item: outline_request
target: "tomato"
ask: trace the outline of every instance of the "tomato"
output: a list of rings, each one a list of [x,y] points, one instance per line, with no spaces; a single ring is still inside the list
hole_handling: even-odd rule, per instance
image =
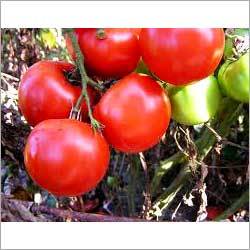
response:
[[[102,135],[98,132],[94,132],[88,124],[72,119],[51,119],[39,123],[32,131],[28,138],[24,153],[24,158],[26,169],[34,181],[40,186],[57,196],[76,196],[87,192],[95,187],[102,179],[108,167],[109,159],[109,147]]]
[[[114,148],[127,153],[135,153],[143,151],[157,144],[160,139],[168,127],[171,114],[171,108],[169,100],[166,94],[159,84],[151,78],[149,76],[133,73],[118,81],[101,97],[100,102],[94,107],[94,115],[97,120],[101,122],[104,126],[103,134],[107,140]]]
[[[75,30],[79,45],[82,52],[84,56],[84,60],[86,68],[87,68],[88,74],[97,76],[101,78],[112,78],[117,79],[122,77],[130,73],[135,69],[140,58],[139,42],[138,35],[140,31],[137,29],[129,29],[111,28],[103,29],[105,33],[104,37],[98,36],[97,29],[79,29]],[[70,54],[75,60],[75,55],[72,49],[72,44],[67,37],[67,41],[66,43]]]
[[[44,120],[56,118],[68,118],[72,107],[76,102],[81,92],[81,88],[78,86],[73,86],[67,79],[64,73],[74,69],[74,65],[64,62],[40,61],[29,68],[23,77],[20,84],[18,94],[20,110],[30,125],[34,126],[38,123]],[[97,93],[92,88],[88,88],[88,92],[92,105],[96,101]],[[83,115],[83,119],[87,119],[87,106],[85,102],[83,102],[81,109]]]
[[[203,79],[212,74],[218,65],[223,55],[224,45],[225,42],[223,29],[172,28],[152,28],[148,29],[142,29],[139,40],[141,49],[142,57],[148,67],[156,76],[170,84],[179,85],[186,84]]]
[[[241,102],[248,103],[249,101],[249,52],[244,55],[240,57],[241,58],[234,62],[228,62],[230,61],[225,62],[220,69],[218,75],[218,80],[220,84],[220,86],[224,94],[236,100]]]
[[[189,85],[181,86],[171,86],[168,90],[170,100],[172,108],[172,118],[179,123],[186,125],[193,125],[203,123],[207,121],[214,116],[218,109],[222,97],[219,88],[216,78],[214,76],[210,76],[202,80]]]
[[[217,206],[219,207],[213,206],[209,207],[207,207],[207,219],[209,220],[213,220],[217,217],[224,211],[223,207]]]

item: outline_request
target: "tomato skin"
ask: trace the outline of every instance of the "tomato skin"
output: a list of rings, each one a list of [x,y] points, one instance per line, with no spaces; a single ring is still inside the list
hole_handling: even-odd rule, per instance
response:
[[[173,86],[168,89],[169,96],[172,108],[172,118],[179,123],[186,125],[194,125],[206,122],[215,115],[219,107],[220,103],[222,97],[220,91],[216,78],[213,76],[211,76],[202,80],[189,85],[181,86]]]
[[[142,29],[139,41],[143,60],[151,71],[162,80],[166,81],[168,83],[176,85],[182,85],[203,79],[212,74],[218,65],[223,55],[225,41],[223,29],[172,28],[150,28],[148,29]]]
[[[218,79],[223,93],[228,96],[235,100],[240,102],[249,103],[249,52],[246,53],[246,54],[240,57],[241,58],[234,62],[225,62],[220,69],[218,75]]]
[[[130,73],[135,69],[140,58],[139,41],[138,36],[139,32],[138,29],[132,29],[128,28],[124,29],[118,28],[106,28],[104,29],[106,36],[103,40],[97,37],[97,29],[91,28],[93,29],[87,29],[77,29],[75,32],[77,36],[80,48],[84,56],[84,60],[85,64],[88,74],[100,77],[101,78],[111,78],[118,79]],[[69,52],[75,60],[75,55],[72,51],[72,45],[68,45]],[[70,41],[68,44],[72,42]]]
[[[98,132],[94,132],[88,124],[72,119],[51,119],[39,123],[32,131],[28,138],[24,153],[24,158],[26,169],[34,181],[40,186],[57,196],[76,196],[84,193],[94,188],[103,177],[108,167],[109,159],[109,147],[102,135]]]
[[[59,118],[68,118],[72,107],[76,102],[81,92],[81,88],[77,86],[73,86],[65,77],[63,71],[70,71],[74,69],[74,65],[64,62],[40,61],[30,67],[23,77],[20,84],[18,92],[19,104],[22,113],[30,125],[34,126],[43,120]],[[88,91],[91,103],[93,105],[97,98],[97,92],[91,88],[88,87]],[[84,101],[81,108],[83,121],[87,119],[87,106]]]
[[[166,94],[159,84],[151,78],[149,76],[133,73],[118,81],[104,94],[94,109],[94,117],[104,125],[103,133],[109,144],[111,144],[114,148],[127,153],[135,153],[143,151],[153,146],[158,143],[160,139],[167,129],[169,124],[171,113],[171,108],[169,100]]]

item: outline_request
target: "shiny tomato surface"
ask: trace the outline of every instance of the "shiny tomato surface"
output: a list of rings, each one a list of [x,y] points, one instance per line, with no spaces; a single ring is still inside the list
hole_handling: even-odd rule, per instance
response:
[[[30,125],[34,126],[43,120],[59,118],[68,118],[71,110],[81,93],[81,88],[78,86],[74,86],[66,79],[65,73],[74,69],[74,65],[64,62],[44,61],[40,61],[30,67],[23,77],[20,84],[18,92],[19,104],[22,113]],[[96,91],[88,87],[88,93],[90,97],[91,105],[96,101],[97,95]],[[83,102],[81,109],[83,120],[86,120],[87,116],[87,107],[86,102]]]
[[[134,29],[130,28],[107,28],[103,29],[105,33],[104,37],[100,38],[98,35],[98,29],[92,28],[79,28],[74,30],[77,37],[80,48],[84,56],[84,62],[86,67],[89,74],[103,78],[111,78],[118,79],[132,72],[136,67],[140,58],[140,54],[139,43],[138,37],[141,29],[137,28]],[[66,35],[66,42],[68,50],[75,61],[76,57],[70,40]]]
[[[109,161],[109,147],[102,135],[98,132],[94,132],[88,124],[72,119],[51,119],[39,123],[32,131],[28,138],[24,153],[25,166],[32,179],[40,186],[57,196],[76,196],[87,192],[95,187],[102,179],[108,167]]]
[[[167,129],[169,124],[171,113],[170,103],[167,95],[158,83],[148,76],[133,73],[120,80],[107,91],[101,98],[100,102],[95,106],[94,115],[104,126],[103,134],[107,140],[114,148],[124,152],[135,153],[143,151],[157,144]]]
[[[140,46],[143,60],[151,71],[159,78],[171,84],[182,85],[203,79],[212,74],[218,65],[223,55],[225,41],[223,29],[215,28],[147,28],[140,31]]]

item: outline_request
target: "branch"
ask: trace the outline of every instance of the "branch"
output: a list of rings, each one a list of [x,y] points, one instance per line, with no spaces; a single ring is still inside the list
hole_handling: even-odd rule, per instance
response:
[[[249,188],[244,192],[239,199],[238,199],[227,209],[221,214],[215,218],[215,221],[218,221],[226,219],[233,214],[239,209],[243,206],[249,203]]]
[[[55,208],[50,208],[46,206],[42,205],[38,205],[33,202],[19,200],[7,198],[1,195],[2,202],[2,211],[11,208],[12,212],[16,209],[19,216],[22,216],[22,221],[35,221],[42,220],[32,214],[41,214],[41,213],[45,214],[52,215],[58,218],[69,219],[72,221],[89,222],[146,222],[146,220],[135,218],[120,217],[116,216],[103,215],[87,213],[72,211],[63,209]],[[29,217],[25,216],[24,218],[23,214],[28,214],[29,212]],[[14,218],[16,222],[19,218]],[[21,211],[19,210],[21,207]]]

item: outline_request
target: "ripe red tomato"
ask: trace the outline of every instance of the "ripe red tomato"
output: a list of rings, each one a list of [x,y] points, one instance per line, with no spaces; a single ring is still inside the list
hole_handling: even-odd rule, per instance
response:
[[[64,62],[44,61],[40,61],[29,68],[23,77],[20,84],[18,94],[20,110],[30,125],[34,126],[35,125],[43,120],[59,118],[68,118],[72,107],[76,102],[81,92],[81,88],[78,86],[73,86],[67,79],[64,73],[74,69],[74,65]],[[97,101],[97,92],[91,88],[88,87],[88,92],[92,105]],[[87,118],[87,106],[84,101],[81,108],[83,120]]]
[[[218,207],[214,206],[210,206],[212,207],[207,207],[207,219],[209,220],[213,220],[218,216],[224,211],[223,207],[217,206]]]
[[[223,55],[225,39],[223,29],[218,29],[212,28],[208,29],[186,28],[167,28],[165,29],[157,28],[142,29],[139,40],[141,49],[142,57],[149,69],[157,76],[161,79],[171,84],[180,85],[189,83],[203,79],[212,74],[218,65]]]
[[[132,29],[128,28],[124,29],[116,28],[110,28],[104,29],[105,33],[105,38],[98,38],[97,29],[91,28],[93,29],[88,28],[86,29],[76,29],[75,32],[78,39],[79,45],[84,56],[85,64],[87,70],[90,75],[94,75],[103,78],[112,78],[117,79],[122,77],[130,73],[135,69],[140,58],[139,41],[138,37],[139,29]],[[71,55],[75,60],[75,53],[74,53],[70,39],[66,36],[66,44]]]
[[[103,177],[108,167],[109,159],[109,147],[102,135],[98,132],[94,132],[88,124],[72,119],[51,119],[39,123],[32,131],[28,138],[24,153],[24,158],[26,169],[34,181],[43,188],[58,196],[76,196],[84,193],[94,188]]]
[[[120,80],[109,89],[102,97],[100,101],[94,108],[94,117],[104,125],[103,133],[108,142],[115,148],[123,152],[134,153],[140,152],[154,146],[160,139],[168,127],[171,114],[171,109],[169,100],[166,94],[159,84],[151,78],[149,76],[133,73]]]

